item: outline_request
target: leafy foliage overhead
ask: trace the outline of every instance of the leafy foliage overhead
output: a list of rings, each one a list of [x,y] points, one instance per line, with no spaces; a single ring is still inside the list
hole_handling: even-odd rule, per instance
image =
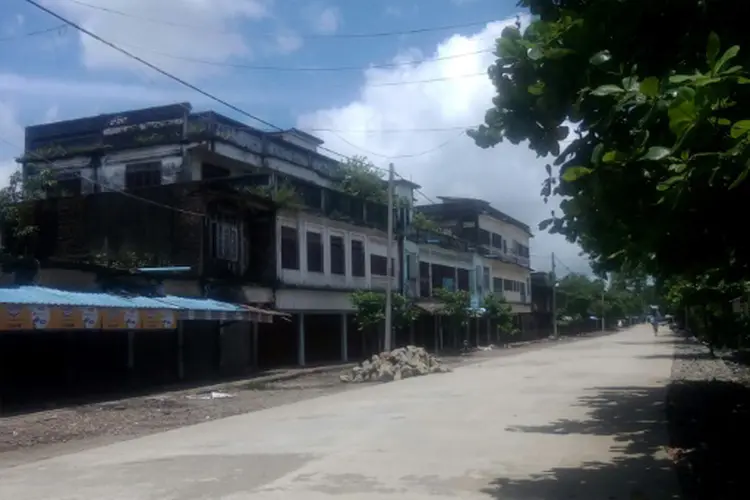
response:
[[[744,213],[750,190],[747,178],[750,156],[750,83],[748,71],[750,47],[739,47],[747,38],[742,4],[725,0],[652,0],[648,2],[615,0],[522,0],[535,17],[524,33],[516,27],[506,28],[497,44],[497,62],[488,70],[498,93],[485,117],[486,124],[470,134],[480,147],[491,147],[505,139],[517,145],[524,141],[541,156],[556,157],[547,168],[550,177],[542,188],[542,196],[562,195],[562,212],[542,225],[581,245],[605,271],[641,265],[650,275],[697,277],[708,273],[720,279],[743,279],[750,275],[750,241],[736,227],[736,214]],[[560,175],[556,178],[552,167],[559,167]]]

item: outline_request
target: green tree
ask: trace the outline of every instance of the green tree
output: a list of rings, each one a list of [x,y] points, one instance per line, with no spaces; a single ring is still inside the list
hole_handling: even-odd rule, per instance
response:
[[[22,171],[18,169],[9,176],[8,185],[0,190],[0,228],[9,239],[2,242],[3,246],[2,250],[8,256],[12,257],[29,255],[34,250],[34,238],[38,229],[34,216],[35,211],[33,202],[42,198],[44,194],[54,187],[55,183],[49,170],[41,170],[38,175],[29,178],[24,181]]]
[[[750,191],[747,177],[750,88],[746,69],[750,53],[737,45],[747,38],[740,5],[726,0],[685,1],[659,0],[639,3],[610,0],[583,2],[575,0],[524,0],[519,4],[529,7],[535,18],[523,33],[516,27],[506,28],[497,44],[497,61],[489,70],[498,92],[481,128],[471,133],[479,147],[490,147],[505,139],[516,145],[524,141],[541,156],[555,156],[553,164],[546,166],[550,176],[542,190],[542,196],[562,195],[561,212],[542,225],[579,243],[593,258],[603,271],[642,265],[648,274],[660,277],[679,275],[693,279],[708,271],[734,281],[750,275],[750,241],[735,229],[731,214],[742,213]],[[555,178],[553,167],[559,167],[559,176]]]
[[[384,293],[376,291],[364,290],[358,290],[351,294],[351,300],[355,310],[355,319],[360,331],[373,330],[381,330],[385,320],[386,298]],[[393,293],[391,297],[392,322],[393,330],[409,328],[421,313],[408,298],[399,293]]]
[[[361,156],[354,156],[349,158],[341,164],[340,170],[342,177],[340,183],[341,190],[347,193],[362,199],[379,203],[387,203],[387,186],[384,180],[384,175],[383,171],[375,166],[367,157]]]
[[[501,295],[491,293],[484,297],[482,305],[486,312],[486,316],[495,327],[497,331],[508,334],[512,334],[516,333],[513,327],[513,315],[511,307]]]
[[[450,290],[442,288],[434,289],[434,295],[443,305],[442,314],[448,319],[448,323],[450,327],[450,334],[453,339],[453,344],[457,349],[459,338],[465,338],[467,333],[468,324],[471,317],[471,297],[468,291],[462,290]]]

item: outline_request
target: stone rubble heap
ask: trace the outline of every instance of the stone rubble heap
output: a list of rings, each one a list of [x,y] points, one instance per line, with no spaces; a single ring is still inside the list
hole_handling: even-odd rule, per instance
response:
[[[376,381],[385,382],[436,373],[446,373],[451,371],[449,367],[444,366],[440,359],[430,354],[422,347],[410,346],[398,348],[390,352],[384,352],[378,355],[374,355],[353,368],[343,371],[340,377],[341,382],[348,383],[358,383],[368,381]]]

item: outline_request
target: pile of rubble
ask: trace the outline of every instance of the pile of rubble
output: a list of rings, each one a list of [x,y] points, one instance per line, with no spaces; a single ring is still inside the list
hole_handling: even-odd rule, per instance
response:
[[[373,356],[351,369],[346,370],[339,376],[342,383],[356,383],[368,381],[376,381],[385,382],[436,373],[446,373],[451,371],[449,367],[444,366],[440,359],[428,353],[424,348],[413,346],[408,346]]]

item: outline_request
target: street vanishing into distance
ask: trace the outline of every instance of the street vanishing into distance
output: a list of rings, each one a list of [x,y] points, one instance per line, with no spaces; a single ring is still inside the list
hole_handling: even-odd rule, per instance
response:
[[[0,498],[19,500],[146,500],[333,499],[440,498],[534,500],[592,499],[659,500],[677,498],[677,480],[668,451],[665,405],[676,338],[666,332],[655,338],[649,326],[640,325],[615,334],[581,340],[463,366],[450,373],[361,387],[355,390],[219,420],[0,470]]]

